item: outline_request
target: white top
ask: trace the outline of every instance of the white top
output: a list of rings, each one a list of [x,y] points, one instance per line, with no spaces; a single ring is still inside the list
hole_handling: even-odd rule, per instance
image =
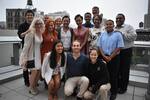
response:
[[[49,52],[45,54],[42,66],[41,73],[42,77],[46,80],[46,82],[48,85],[52,77],[54,71],[55,70],[51,68],[50,65],[50,58],[51,52]],[[65,60],[65,64],[63,67],[60,67],[60,71],[61,77],[62,78],[65,72],[65,68],[67,68],[64,66],[66,66],[66,62]],[[65,52],[65,57],[67,57],[66,54]],[[67,58],[66,59],[67,61]]]
[[[103,33],[105,31],[104,27],[97,28],[93,27],[93,28],[88,29],[90,30],[89,35],[89,39],[88,39],[90,42],[90,47],[94,46],[98,46],[97,45],[98,38],[102,31]]]
[[[35,44],[34,42],[35,50],[34,48],[35,54],[34,58],[35,60],[35,67],[38,69],[40,69],[42,65],[41,64],[41,53],[40,48],[41,50],[41,44],[43,40],[42,35],[40,39],[35,33],[35,39],[34,37],[35,41]]]
[[[134,29],[131,25],[124,24],[120,27],[122,28],[115,27],[115,31],[120,31],[122,34],[124,42],[124,48],[122,49],[126,49],[132,47],[133,47],[134,43],[134,42],[136,39],[137,35]]]
[[[63,28],[61,28],[61,40],[63,43],[64,48],[66,49],[70,49],[71,43],[71,33],[69,28],[67,31],[68,32],[64,32]]]
[[[27,67],[25,65],[28,60],[32,60],[35,59],[35,68],[32,69],[40,69],[41,67],[41,60],[40,47],[43,40],[42,35],[42,33],[40,38],[34,33],[28,33],[25,37],[25,43],[22,51],[20,57],[19,61],[19,65],[24,69]]]

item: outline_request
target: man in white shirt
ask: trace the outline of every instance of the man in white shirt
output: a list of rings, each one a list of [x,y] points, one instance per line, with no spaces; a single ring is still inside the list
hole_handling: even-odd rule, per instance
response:
[[[137,35],[134,29],[131,25],[124,24],[125,20],[125,18],[124,14],[120,13],[118,15],[117,13],[116,20],[116,25],[115,29],[116,31],[120,31],[122,34],[124,42],[124,47],[120,52],[120,65],[119,69],[118,82],[118,93],[122,94],[126,92],[127,90],[127,88],[129,80],[129,74],[130,66],[132,55],[132,48],[134,44],[135,38],[136,40]]]
[[[61,27],[57,30],[58,32],[58,39],[60,39],[63,43],[64,49],[66,52],[70,52],[71,50],[71,46],[73,38],[73,30],[70,26],[69,28],[70,21],[70,17],[68,16],[64,16],[62,19],[62,27]]]

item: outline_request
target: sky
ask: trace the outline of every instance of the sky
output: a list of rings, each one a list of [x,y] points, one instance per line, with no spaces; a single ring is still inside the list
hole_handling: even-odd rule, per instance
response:
[[[75,24],[74,17],[77,14],[85,15],[83,14],[87,12],[92,12],[92,7],[94,6],[98,6],[100,9],[100,13],[103,13],[103,17],[109,19],[111,19],[115,21],[115,18],[118,13],[122,13],[125,14],[126,18],[126,23],[131,25],[135,28],[139,28],[138,27],[139,22],[144,21],[144,15],[148,13],[148,0],[32,0],[34,8],[37,8],[37,10],[42,11],[44,11],[45,14],[60,11],[66,11],[70,14],[71,20],[71,24]],[[27,0],[0,0],[0,13],[1,11],[0,17],[0,21],[6,21],[6,8],[25,8],[26,6]]]

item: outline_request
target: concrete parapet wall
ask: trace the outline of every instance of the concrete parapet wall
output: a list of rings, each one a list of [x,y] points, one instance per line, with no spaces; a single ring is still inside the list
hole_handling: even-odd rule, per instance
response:
[[[11,44],[4,44],[6,45],[0,44],[0,57],[1,55],[0,60],[0,67],[11,65],[11,57],[13,57],[13,45]]]

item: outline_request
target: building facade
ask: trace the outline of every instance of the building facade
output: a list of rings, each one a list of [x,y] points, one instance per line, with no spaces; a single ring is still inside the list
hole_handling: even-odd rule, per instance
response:
[[[18,26],[22,23],[24,22],[25,18],[25,12],[29,9],[22,9],[18,8],[20,9],[6,9],[6,25],[7,29],[18,29]],[[36,10],[37,9],[33,9],[34,13]]]
[[[49,13],[46,15],[51,16],[49,17],[55,20],[56,18],[61,17],[61,18],[66,15],[69,16],[69,15],[70,14],[65,11],[58,11],[60,12]]]

